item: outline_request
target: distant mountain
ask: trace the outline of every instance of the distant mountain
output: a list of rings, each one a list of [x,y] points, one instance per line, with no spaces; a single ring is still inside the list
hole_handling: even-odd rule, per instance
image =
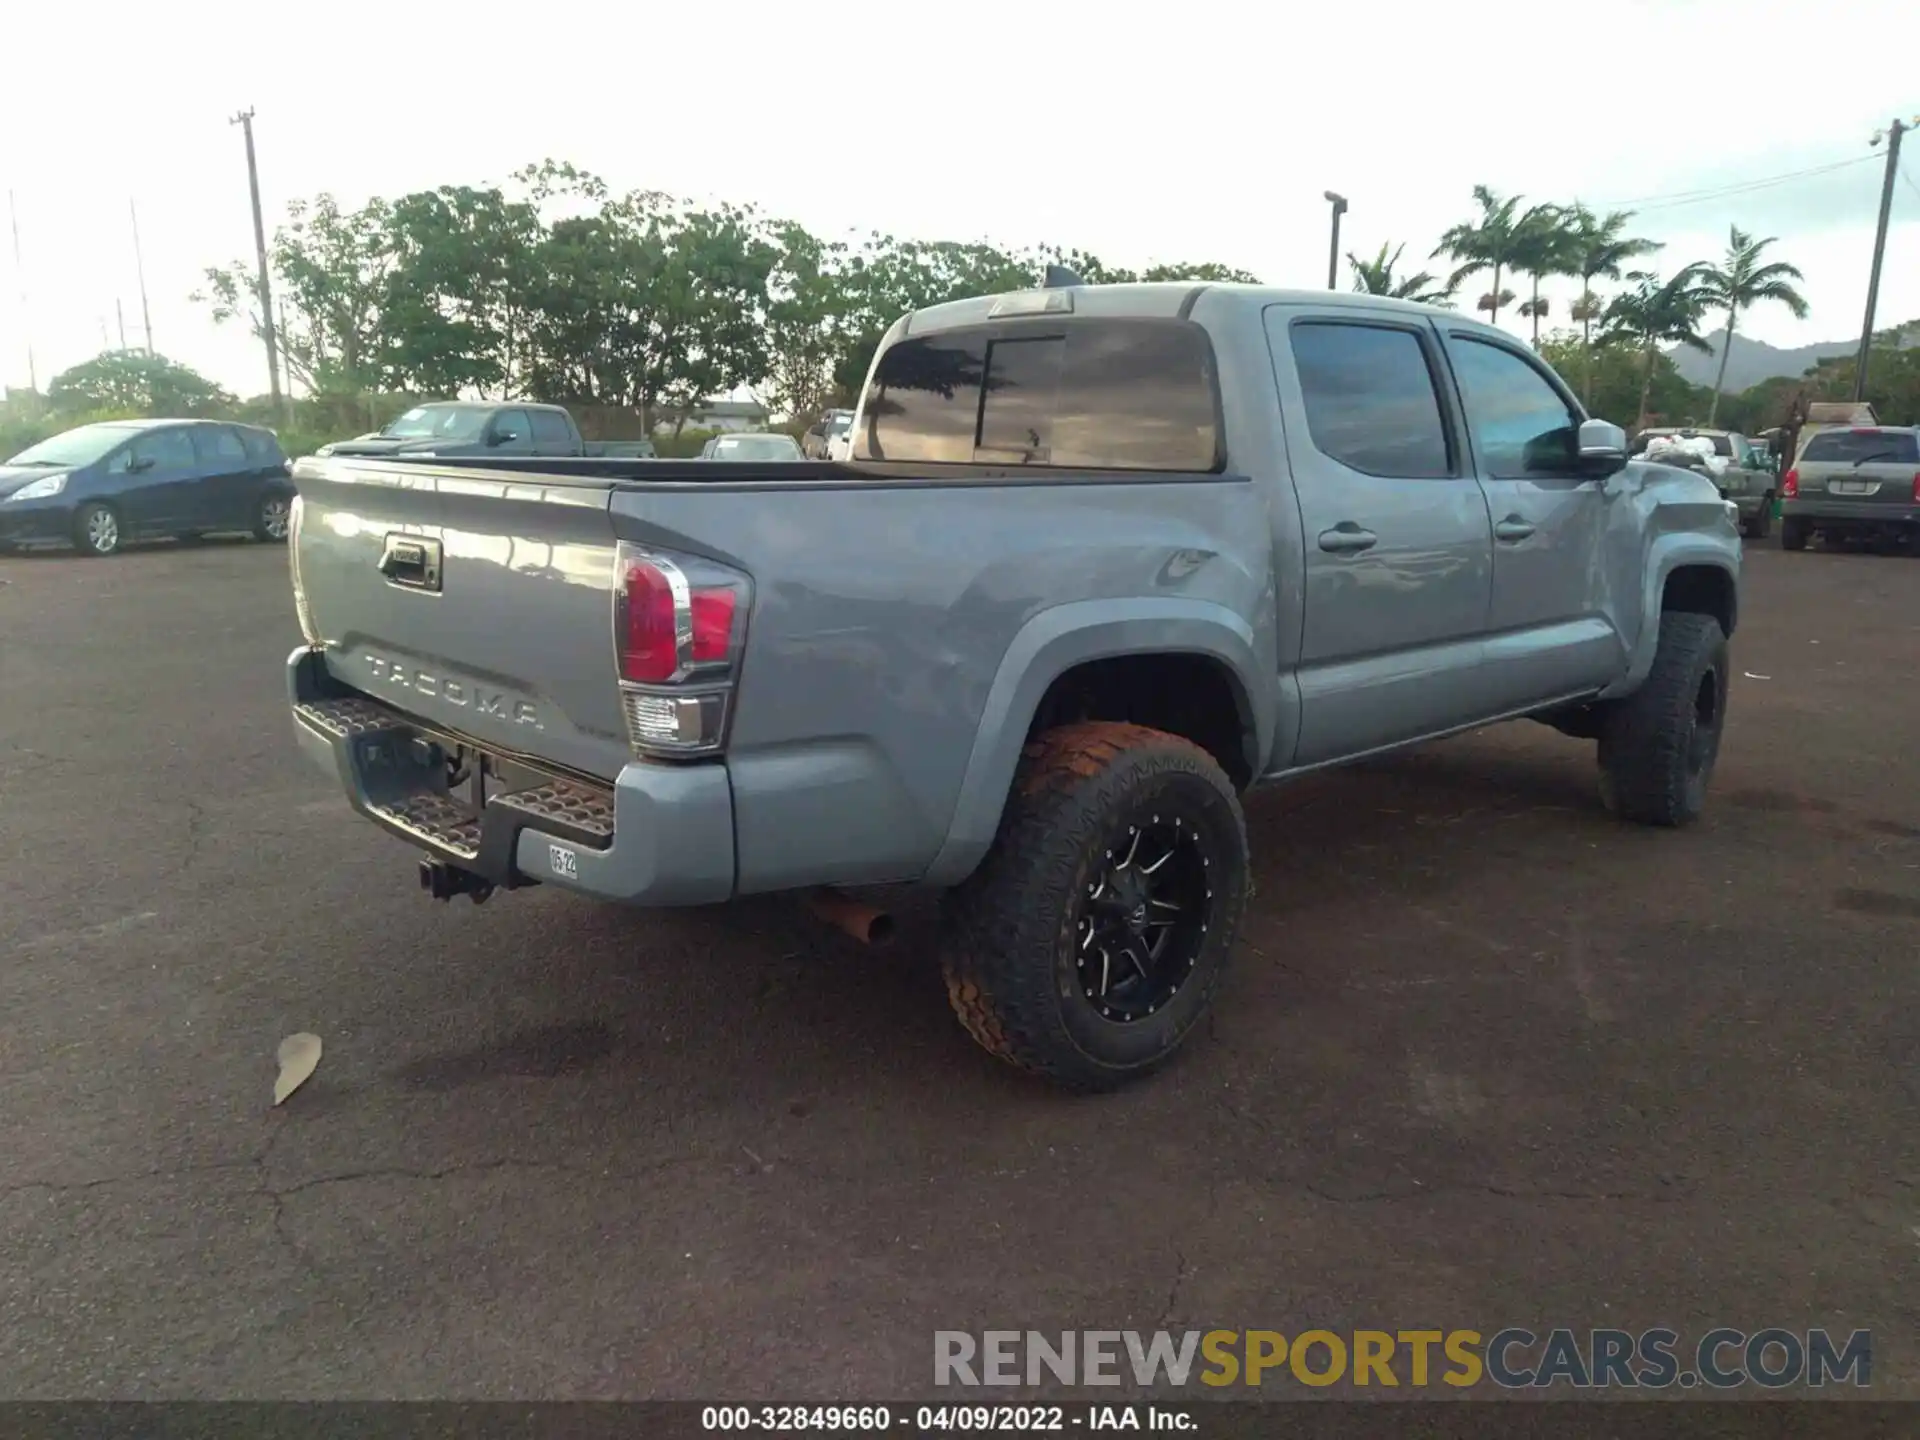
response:
[[[1823,359],[1855,354],[1858,346],[1858,339],[1820,343],[1789,349],[1775,347],[1744,335],[1736,334],[1723,387],[1729,393],[1738,393],[1765,380],[1777,377],[1798,378]],[[1712,348],[1711,355],[1677,345],[1666,352],[1682,378],[1694,385],[1712,385],[1717,373],[1720,346],[1725,334],[1724,327],[1705,337]],[[1906,346],[1920,345],[1920,321],[1904,326]]]

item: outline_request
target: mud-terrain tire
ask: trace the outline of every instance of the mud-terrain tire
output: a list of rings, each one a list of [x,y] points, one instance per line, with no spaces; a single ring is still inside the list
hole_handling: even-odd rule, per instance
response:
[[[1781,528],[1781,542],[1784,549],[1790,551],[1805,551],[1811,531],[1803,518],[1783,518]]]
[[[1608,809],[1624,819],[1652,826],[1676,827],[1690,823],[1700,815],[1723,733],[1728,691],[1728,644],[1717,620],[1708,615],[1669,611],[1661,616],[1658,647],[1651,671],[1638,691],[1610,705],[1602,721],[1599,748],[1602,798]]]
[[[1172,1055],[1204,1013],[1223,977],[1248,890],[1245,824],[1233,784],[1209,753],[1183,738],[1135,724],[1088,721],[1049,730],[1024,751],[997,837],[979,868],[947,897],[942,961],[951,1005],[976,1042],[1008,1063],[1073,1091],[1109,1090],[1151,1070]]]

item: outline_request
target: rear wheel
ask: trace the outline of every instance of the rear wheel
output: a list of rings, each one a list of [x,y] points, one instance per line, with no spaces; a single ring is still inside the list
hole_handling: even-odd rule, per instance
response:
[[[1669,611],[1661,616],[1658,648],[1651,671],[1639,690],[1610,706],[1603,719],[1599,744],[1602,798],[1608,808],[1623,818],[1647,825],[1675,827],[1690,823],[1700,815],[1721,740],[1728,692],[1728,646],[1718,621],[1708,615]]]
[[[119,551],[123,539],[118,515],[111,505],[95,501],[82,506],[74,518],[74,541],[81,554],[106,557]]]
[[[1786,518],[1782,520],[1781,539],[1783,548],[1790,551],[1803,551],[1806,547],[1810,533],[1810,529],[1805,520],[1797,518]]]
[[[261,498],[257,508],[253,533],[256,539],[270,543],[284,543],[288,537],[291,509],[291,498],[283,493],[270,492]]]
[[[999,834],[980,868],[949,897],[943,968],[953,1009],[977,1042],[1007,1062],[1075,1091],[1110,1089],[1159,1065],[1175,1051],[1204,1012],[1225,970],[1245,900],[1247,865],[1244,823],[1232,784],[1209,754],[1185,739],[1138,725],[1092,721],[1051,730],[1027,747]]]

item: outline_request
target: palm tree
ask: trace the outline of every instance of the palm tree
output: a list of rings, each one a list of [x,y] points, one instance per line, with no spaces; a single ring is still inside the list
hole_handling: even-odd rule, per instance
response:
[[[1624,277],[1635,282],[1635,288],[1613,298],[1605,312],[1602,337],[1628,340],[1642,351],[1643,376],[1635,431],[1644,430],[1658,347],[1664,343],[1677,343],[1708,354],[1712,349],[1699,333],[1700,322],[1715,300],[1707,276],[1712,267],[1700,262],[1688,265],[1664,282],[1651,272],[1633,272]]]
[[[1615,211],[1599,218],[1583,204],[1576,203],[1566,216],[1570,272],[1582,280],[1582,295],[1571,316],[1581,323],[1583,336],[1583,400],[1591,405],[1592,377],[1592,321],[1602,318],[1605,308],[1593,297],[1592,286],[1596,279],[1620,280],[1625,263],[1652,254],[1663,248],[1659,242],[1625,235],[1625,227],[1632,218],[1632,211]]]
[[[1419,272],[1411,276],[1397,277],[1393,272],[1405,247],[1397,245],[1390,257],[1384,242],[1375,258],[1363,262],[1350,251],[1347,257],[1353,277],[1354,292],[1401,299],[1440,306],[1450,306],[1454,295],[1453,287],[1445,285],[1429,272]]]
[[[1550,303],[1539,295],[1540,280],[1545,276],[1571,274],[1573,259],[1566,211],[1557,205],[1541,204],[1530,208],[1516,221],[1512,265],[1531,279],[1531,296],[1520,307],[1520,314],[1532,320],[1532,342],[1537,350],[1539,342],[1539,320],[1550,312]]]
[[[1472,194],[1481,211],[1476,220],[1457,224],[1444,233],[1433,255],[1445,255],[1459,264],[1448,281],[1454,288],[1471,275],[1491,269],[1492,289],[1479,300],[1477,308],[1488,310],[1492,322],[1497,323],[1498,311],[1515,297],[1501,287],[1502,272],[1512,267],[1516,238],[1516,213],[1522,196],[1502,198],[1485,185],[1475,185]]]
[[[1796,318],[1805,318],[1809,306],[1792,282],[1805,279],[1797,268],[1784,262],[1761,264],[1762,251],[1777,241],[1773,237],[1757,240],[1734,225],[1730,230],[1728,249],[1721,265],[1705,267],[1704,279],[1710,294],[1709,309],[1724,309],[1728,316],[1720,348],[1719,367],[1709,409],[1708,426],[1714,425],[1739,314],[1760,302],[1773,301],[1784,304]]]

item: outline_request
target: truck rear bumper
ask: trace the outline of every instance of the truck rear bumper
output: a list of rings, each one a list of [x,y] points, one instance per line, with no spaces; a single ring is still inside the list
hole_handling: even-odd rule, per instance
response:
[[[1782,518],[1803,520],[1814,528],[1865,529],[1886,526],[1920,526],[1920,504],[1879,500],[1847,500],[1822,496],[1818,498],[1796,498],[1783,500]]]
[[[528,776],[525,783],[490,794],[479,808],[448,790],[446,756],[463,743],[333,679],[318,652],[302,646],[288,658],[288,684],[296,737],[304,752],[340,783],[350,805],[363,816],[435,859],[505,888],[549,882],[611,900],[653,906],[704,904],[729,899],[736,887],[732,799],[727,769],[721,763],[628,764],[611,785],[557,773]]]

